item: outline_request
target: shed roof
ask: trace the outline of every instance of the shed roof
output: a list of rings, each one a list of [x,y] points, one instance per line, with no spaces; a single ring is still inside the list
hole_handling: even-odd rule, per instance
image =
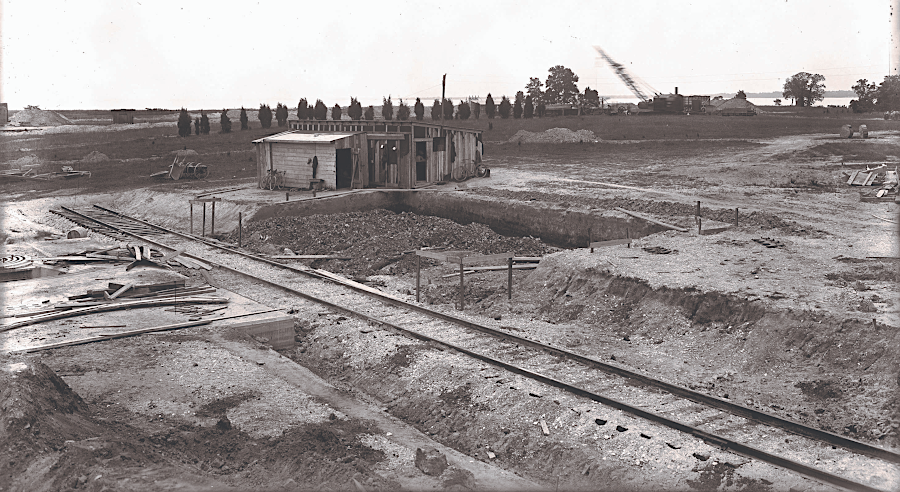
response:
[[[253,143],[272,142],[307,143],[328,143],[355,135],[355,133],[335,133],[331,132],[313,133],[305,133],[285,132],[252,141]]]

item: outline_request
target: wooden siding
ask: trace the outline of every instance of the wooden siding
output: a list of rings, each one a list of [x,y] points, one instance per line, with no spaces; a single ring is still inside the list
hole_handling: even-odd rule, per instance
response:
[[[272,166],[279,171],[284,171],[284,187],[308,188],[312,177],[313,169],[309,161],[316,156],[318,163],[316,178],[324,180],[323,186],[328,189],[334,189],[336,184],[335,163],[335,147],[334,142],[324,143],[314,143],[272,142]]]

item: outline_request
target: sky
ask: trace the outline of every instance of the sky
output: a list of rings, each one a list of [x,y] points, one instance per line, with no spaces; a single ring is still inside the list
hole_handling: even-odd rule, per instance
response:
[[[345,106],[355,97],[365,105],[379,105],[388,94],[395,104],[422,98],[426,105],[441,95],[441,77],[447,74],[447,95],[456,100],[470,96],[514,96],[533,76],[545,81],[550,67],[562,64],[578,74],[580,91],[589,86],[605,97],[631,94],[592,47],[598,45],[636,77],[658,91],[698,94],[781,91],[785,78],[801,71],[825,75],[826,90],[849,90],[859,78],[880,82],[889,71],[890,5],[900,0],[825,1],[821,0],[706,0],[700,1],[592,0],[458,0],[434,3],[427,0],[328,1],[86,0],[0,0],[0,101],[17,110],[33,104],[45,109],[179,108],[214,109],[282,103],[295,108],[300,98]]]

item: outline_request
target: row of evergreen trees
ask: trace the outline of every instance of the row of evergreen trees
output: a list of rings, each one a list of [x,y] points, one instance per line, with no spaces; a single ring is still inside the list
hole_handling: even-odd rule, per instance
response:
[[[504,94],[499,105],[495,104],[491,94],[488,94],[484,106],[484,113],[490,120],[498,116],[503,119],[539,116],[543,116],[545,109],[542,101],[535,106],[530,95],[526,96],[520,90],[516,95],[514,104]],[[454,109],[453,101],[435,99],[430,111],[431,119],[435,121],[456,119],[467,120],[471,117],[478,120],[482,112],[482,106],[479,102],[462,100]],[[421,122],[425,116],[425,107],[421,100],[417,97],[412,109],[401,100],[397,108],[396,115],[391,97],[389,96],[383,99],[381,115],[385,120],[409,120],[413,117]],[[289,115],[287,106],[278,102],[274,113],[268,104],[261,104],[257,115],[262,128],[271,128],[273,116],[280,128],[286,126]],[[296,117],[301,120],[328,120],[328,108],[321,99],[317,99],[315,105],[311,105],[306,99],[301,99],[296,110]],[[364,111],[358,99],[352,97],[350,104],[347,108],[347,115],[354,120],[375,120],[375,108],[370,105]],[[192,120],[186,109],[182,107],[177,125],[179,136],[186,137],[191,135]],[[193,120],[194,131],[196,135],[209,134],[210,130],[209,120],[205,112],[201,110],[201,116]],[[222,110],[220,118],[221,133],[230,133],[232,124],[226,110]],[[246,109],[242,107],[240,114],[241,130],[248,130],[250,127]],[[344,112],[338,103],[331,108],[331,120],[340,120]]]

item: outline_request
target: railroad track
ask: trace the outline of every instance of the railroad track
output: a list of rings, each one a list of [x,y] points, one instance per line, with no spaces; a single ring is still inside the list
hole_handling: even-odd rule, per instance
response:
[[[126,237],[168,249],[185,248],[187,255],[337,311],[416,339],[436,343],[467,356],[700,438],[710,444],[796,472],[824,483],[852,490],[870,491],[895,489],[898,485],[884,476],[900,477],[900,454],[696,391],[587,356],[515,335],[501,329],[477,323],[458,315],[436,311],[320,270],[283,264],[234,249],[224,244],[174,231],[96,205],[90,209],[64,208],[54,212],[82,226],[119,239]],[[877,468],[879,473],[866,472]]]

